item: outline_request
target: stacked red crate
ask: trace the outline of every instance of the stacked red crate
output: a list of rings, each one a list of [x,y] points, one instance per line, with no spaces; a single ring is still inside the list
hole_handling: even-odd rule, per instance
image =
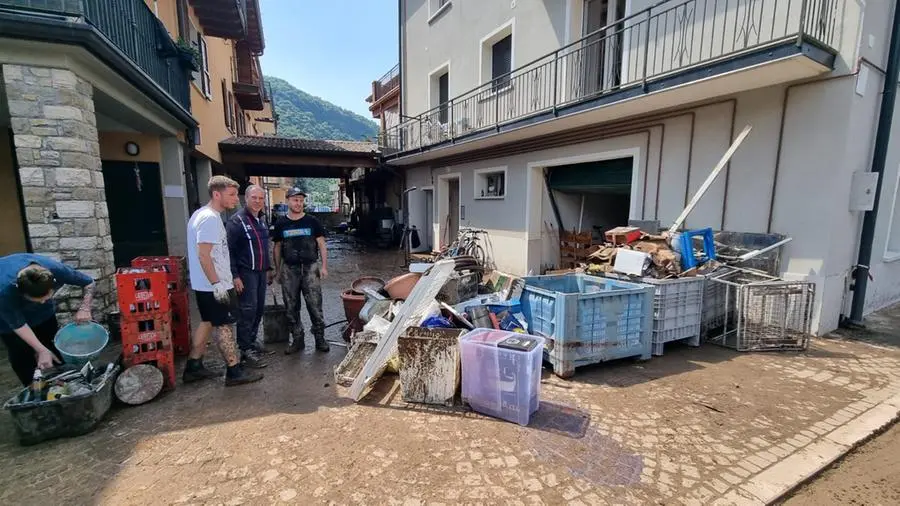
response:
[[[172,337],[175,354],[180,355],[188,355],[190,348],[190,316],[187,289],[187,271],[184,257],[174,256],[145,256],[132,259],[132,267],[164,271],[167,275],[167,284],[171,302],[172,312]]]
[[[153,363],[163,372],[167,389],[173,389],[175,385],[175,374],[171,324],[172,317],[170,301],[166,271],[135,268],[119,269],[116,275],[116,280],[119,302],[123,360],[125,367],[143,363]]]

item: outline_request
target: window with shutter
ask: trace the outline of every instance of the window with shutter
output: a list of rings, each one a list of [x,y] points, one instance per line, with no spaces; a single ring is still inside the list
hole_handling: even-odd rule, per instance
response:
[[[492,81],[494,90],[508,86],[510,79],[510,73],[512,70],[512,35],[508,35],[493,45],[491,54],[492,72]]]
[[[204,94],[208,99],[212,99],[211,88],[211,80],[209,68],[209,62],[208,51],[206,42],[201,35],[200,40],[201,68],[201,87]]]

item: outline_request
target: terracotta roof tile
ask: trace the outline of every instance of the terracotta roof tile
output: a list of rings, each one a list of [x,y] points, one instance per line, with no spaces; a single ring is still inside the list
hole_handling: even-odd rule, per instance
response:
[[[219,142],[220,148],[227,150],[231,148],[251,148],[263,150],[296,150],[320,152],[353,153],[360,153],[369,154],[378,152],[377,144],[372,142],[336,140],[321,140],[260,136],[236,136]]]

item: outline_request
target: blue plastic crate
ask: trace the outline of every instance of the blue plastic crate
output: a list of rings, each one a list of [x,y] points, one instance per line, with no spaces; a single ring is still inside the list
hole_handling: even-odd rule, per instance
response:
[[[565,378],[572,375],[576,367],[622,358],[636,356],[646,359],[651,358],[651,344],[654,288],[650,286],[580,274],[525,277],[526,284],[521,299],[522,310],[529,327],[529,333],[548,338],[544,352],[558,376]]]

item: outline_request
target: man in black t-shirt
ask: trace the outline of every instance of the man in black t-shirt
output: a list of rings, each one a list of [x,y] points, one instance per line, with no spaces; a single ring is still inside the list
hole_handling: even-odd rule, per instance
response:
[[[300,314],[302,293],[311,322],[311,330],[315,340],[316,351],[328,352],[330,348],[324,337],[325,326],[322,307],[321,279],[327,277],[326,231],[317,218],[304,214],[305,194],[300,188],[293,187],[287,193],[289,212],[275,221],[273,234],[275,271],[281,283],[287,316],[291,326],[292,342],[284,353],[289,354],[302,350],[305,345],[304,331]]]

